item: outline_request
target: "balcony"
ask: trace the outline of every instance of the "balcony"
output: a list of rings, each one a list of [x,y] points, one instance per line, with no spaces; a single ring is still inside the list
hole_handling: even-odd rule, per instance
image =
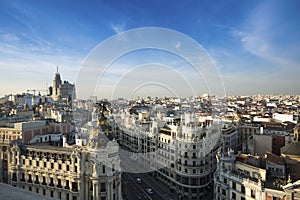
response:
[[[106,189],[101,189],[100,192],[102,193],[106,192]]]
[[[72,192],[78,192],[78,188],[72,188]]]

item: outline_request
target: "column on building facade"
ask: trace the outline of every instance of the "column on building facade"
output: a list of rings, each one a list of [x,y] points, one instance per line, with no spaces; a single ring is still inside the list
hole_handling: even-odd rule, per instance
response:
[[[12,155],[12,166],[15,166],[16,164],[16,154],[13,148],[11,155]]]
[[[99,195],[98,186],[98,180],[94,180],[92,181],[93,187],[93,198],[94,200],[98,200],[98,193]]]
[[[3,168],[4,164],[3,166],[4,155],[3,148],[1,145],[0,154],[0,182],[3,182],[3,178],[4,172]]]
[[[84,189],[84,192],[81,191],[80,194],[80,199],[90,199],[90,194],[89,196],[90,190],[90,184],[91,184],[88,177],[83,177],[83,181],[81,182],[82,186],[81,188]]]
[[[111,180],[108,180],[107,184],[108,182],[107,186],[108,184],[107,193],[107,199],[110,200],[112,199],[111,194],[113,193],[111,185],[111,183],[112,185]]]
[[[66,192],[63,190],[62,189],[61,196],[61,200],[66,200]]]
[[[122,188],[121,181],[120,179],[119,182],[120,180],[118,190],[118,195],[116,199],[121,199],[122,195],[121,186]]]

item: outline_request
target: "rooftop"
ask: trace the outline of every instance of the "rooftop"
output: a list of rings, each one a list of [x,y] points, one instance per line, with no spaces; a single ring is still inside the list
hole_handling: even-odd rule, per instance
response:
[[[285,165],[284,159],[281,157],[269,152],[267,152],[266,159],[268,161],[274,163],[278,165]]]
[[[23,189],[11,186],[6,184],[0,183],[0,195],[1,199],[18,200],[20,199],[25,200],[50,200],[54,198],[52,198],[43,196]]]

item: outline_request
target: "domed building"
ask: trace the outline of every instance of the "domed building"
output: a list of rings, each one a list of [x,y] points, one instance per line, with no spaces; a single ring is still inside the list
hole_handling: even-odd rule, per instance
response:
[[[119,151],[119,145],[115,140],[108,137],[107,123],[103,122],[104,118],[99,115],[93,117],[99,119],[98,123],[89,127],[88,141],[86,145],[68,145],[66,140],[67,136],[63,136],[63,145],[59,146],[55,146],[43,143],[38,143],[31,145],[26,145],[17,141],[11,141],[7,150],[7,164],[8,184],[28,190],[46,196],[64,200],[88,199],[93,200],[112,200],[121,199],[121,173]]]

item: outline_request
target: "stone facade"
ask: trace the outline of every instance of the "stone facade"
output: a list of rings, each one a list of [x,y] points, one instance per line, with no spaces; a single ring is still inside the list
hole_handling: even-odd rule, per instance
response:
[[[49,88],[49,92],[51,97],[56,101],[61,100],[68,100],[66,101],[74,100],[76,97],[75,85],[70,83],[67,81],[62,81],[60,75],[57,71],[54,77],[53,84],[53,86]]]
[[[0,172],[1,174],[0,181],[18,187],[50,197],[66,200],[84,199],[99,200],[112,200],[121,199],[121,176],[119,152],[119,146],[115,140],[109,140],[101,126],[91,127],[87,146],[69,145],[65,144],[62,146],[54,146],[43,143],[37,143],[33,145],[26,145],[20,141],[10,141],[7,143],[2,142],[0,145]]]

